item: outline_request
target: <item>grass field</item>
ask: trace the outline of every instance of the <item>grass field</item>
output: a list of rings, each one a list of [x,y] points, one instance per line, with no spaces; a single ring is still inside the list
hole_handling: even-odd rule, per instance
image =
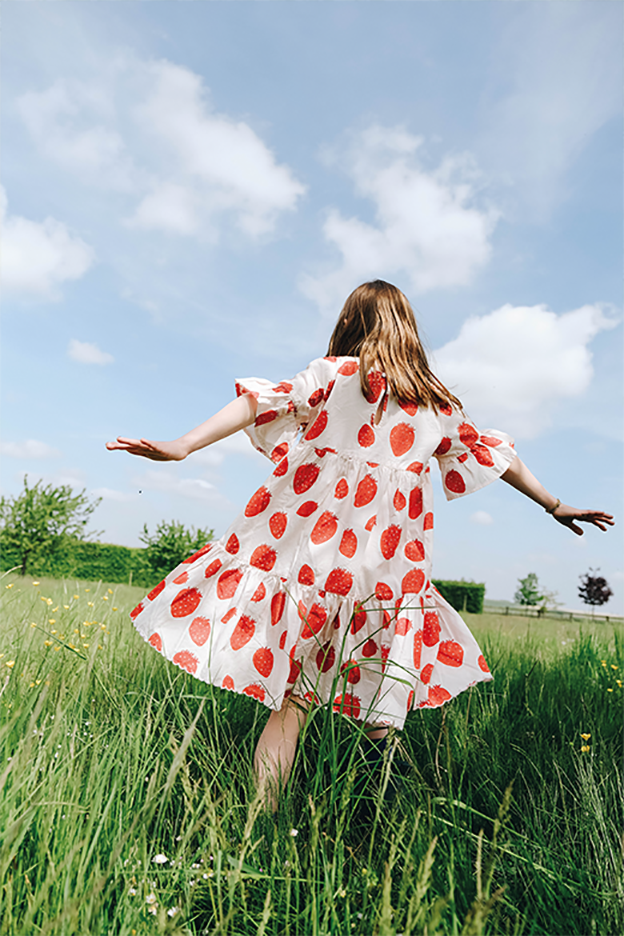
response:
[[[624,932],[624,893],[622,819],[622,625],[466,615],[495,675],[494,682],[473,688],[440,709],[415,712],[409,717],[393,762],[374,769],[365,763],[357,730],[344,718],[319,707],[309,719],[289,789],[275,818],[266,816],[254,800],[250,763],[268,710],[252,700],[206,686],[164,660],[135,633],[127,614],[142,596],[140,588],[25,579],[3,577],[0,646],[0,793],[0,934],[120,934],[210,934],[296,936],[323,934],[618,934]]]

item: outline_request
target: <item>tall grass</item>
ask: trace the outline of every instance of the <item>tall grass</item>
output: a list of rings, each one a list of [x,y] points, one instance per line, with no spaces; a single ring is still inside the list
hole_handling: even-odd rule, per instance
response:
[[[0,934],[206,934],[302,934],[612,934],[624,931],[622,855],[622,632],[612,625],[508,620],[488,614],[470,619],[495,674],[495,682],[475,687],[440,709],[412,713],[399,740],[377,767],[369,764],[360,734],[347,719],[318,706],[308,720],[290,785],[275,817],[267,816],[254,796],[251,756],[268,711],[252,700],[206,686],[165,661],[138,637],[126,616],[142,593],[126,586],[32,580],[7,576],[1,582],[0,683],[0,871],[1,879]]]

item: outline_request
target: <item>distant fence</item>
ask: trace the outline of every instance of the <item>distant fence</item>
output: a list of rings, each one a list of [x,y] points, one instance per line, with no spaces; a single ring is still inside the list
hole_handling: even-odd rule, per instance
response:
[[[619,615],[566,610],[538,608],[531,606],[494,606],[485,604],[484,613],[494,613],[507,616],[512,615],[540,618],[548,617],[563,620],[592,620],[608,622],[624,622],[624,617]]]

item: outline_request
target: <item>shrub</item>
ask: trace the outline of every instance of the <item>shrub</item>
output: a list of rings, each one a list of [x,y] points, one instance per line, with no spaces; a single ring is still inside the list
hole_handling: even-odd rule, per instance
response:
[[[455,610],[478,614],[482,613],[485,591],[485,585],[480,583],[446,580],[432,580],[433,584]]]

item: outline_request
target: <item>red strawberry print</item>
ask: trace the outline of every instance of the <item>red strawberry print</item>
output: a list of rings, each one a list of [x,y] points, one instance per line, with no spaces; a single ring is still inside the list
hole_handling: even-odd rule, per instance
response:
[[[489,673],[490,670],[486,661],[483,655],[479,655],[477,662],[480,669],[484,672]]]
[[[311,501],[306,501],[301,505],[297,511],[297,515],[304,517],[307,517],[317,510],[318,506],[317,502]]]
[[[353,584],[353,577],[351,573],[346,570],[340,568],[336,568],[331,571],[328,576],[324,587],[326,592],[346,596],[349,592]]]
[[[173,583],[178,585],[186,583],[188,579],[188,572],[185,571],[179,575],[174,579],[173,578]]]
[[[420,674],[420,678],[422,683],[426,685],[430,682],[431,677],[433,670],[433,664],[427,664],[422,670]]]
[[[431,706],[438,706],[449,700],[451,696],[450,692],[438,685],[429,687],[428,698],[428,704]]]
[[[410,711],[412,707],[414,699],[414,691],[412,690],[411,689],[408,695],[407,706],[407,711]]]
[[[325,391],[325,400],[326,402],[331,394],[331,393],[335,384],[335,380],[331,380],[333,381],[330,381]]]
[[[308,404],[313,410],[318,404],[324,400],[324,388],[318,388],[312,393],[308,399]]]
[[[366,658],[370,658],[375,656],[378,652],[378,647],[375,641],[370,637],[365,643],[362,648],[362,655]]]
[[[423,522],[423,529],[426,530],[433,529],[434,524],[433,519],[433,513],[428,511],[425,515]]]
[[[326,410],[322,410],[319,414],[317,418],[307,432],[306,431],[305,439],[309,441],[318,438],[328,425],[328,415]]]
[[[393,591],[387,584],[382,582],[377,582],[375,589],[375,595],[379,601],[391,601],[393,598]]]
[[[357,537],[353,530],[347,528],[343,533],[339,548],[340,553],[346,557],[351,558],[355,555],[357,548]]]
[[[390,435],[390,444],[395,457],[399,457],[407,452],[413,446],[415,435],[413,427],[406,423],[400,423],[392,428]]]
[[[184,563],[191,563],[195,561],[202,556],[209,552],[212,547],[212,543],[208,543],[203,547],[199,550],[184,560]]]
[[[260,584],[255,591],[251,598],[251,602],[260,602],[265,598],[266,594],[266,589],[264,584],[260,582]]]
[[[495,437],[488,436],[482,435],[480,438],[480,442],[491,447],[495,447],[501,444],[502,440]]]
[[[264,688],[256,684],[252,684],[244,688],[243,692],[249,696],[259,701],[264,701],[266,693]]]
[[[264,511],[268,506],[271,499],[271,495],[267,487],[261,486],[252,496],[246,506],[244,513],[246,517],[252,517],[257,515]]]
[[[240,548],[240,544],[238,538],[235,534],[231,534],[226,543],[225,548],[226,551],[231,554],[236,554]]]
[[[235,593],[238,585],[243,576],[243,572],[238,569],[228,569],[219,578],[217,584],[217,597],[222,600],[232,597]]]
[[[398,618],[395,625],[395,634],[399,636],[404,636],[410,631],[412,626],[412,622],[408,618],[404,617],[402,618]]]
[[[211,627],[209,619],[205,617],[196,617],[193,620],[189,628],[189,635],[191,639],[196,645],[201,646],[207,641],[210,634]]]
[[[277,446],[273,449],[270,456],[272,461],[275,463],[279,463],[287,454],[289,450],[288,443],[284,442]]]
[[[152,601],[164,590],[166,583],[164,579],[156,586],[151,590],[147,596],[148,600]]]
[[[370,404],[376,403],[385,387],[385,379],[382,373],[377,371],[371,371],[368,375],[368,382],[371,390],[364,395]]]
[[[469,456],[469,452],[465,452],[461,455],[459,455],[457,460],[461,463],[465,462],[468,458]]]
[[[384,559],[389,560],[393,558],[399,543],[401,535],[401,528],[397,525],[392,525],[381,533],[380,544],[381,551]]]
[[[293,390],[293,386],[290,382],[282,381],[273,388],[273,392],[280,392],[289,393]]]
[[[475,444],[470,448],[477,461],[480,464],[487,467],[491,467],[494,465],[494,461],[489,450],[484,446],[479,444]]]
[[[315,577],[314,573],[312,569],[308,564],[303,564],[299,571],[298,578],[298,582],[303,585],[308,586],[314,585]]]
[[[357,436],[358,442],[361,447],[369,447],[373,445],[375,441],[375,434],[372,428],[368,424],[364,424],[360,429]]]
[[[438,643],[441,630],[437,612],[426,612],[424,616],[423,633],[423,641],[426,647],[430,647],[434,646]]]
[[[225,613],[221,619],[222,624],[228,624],[231,619],[236,615],[237,611],[236,607],[232,607]]]
[[[394,507],[398,512],[404,509],[406,505],[406,499],[403,493],[399,490],[397,490],[394,495],[393,502]]]
[[[414,540],[406,543],[404,550],[406,557],[413,562],[422,562],[425,557],[425,552],[423,543],[418,540]]]
[[[386,646],[381,646],[382,672],[385,672],[390,651],[390,647]]]
[[[330,447],[318,448],[315,447],[314,451],[318,457],[323,458],[326,454],[331,453],[336,454],[336,450]]]
[[[249,561],[250,565],[269,572],[275,564],[277,557],[276,551],[266,544],[262,544],[255,549],[252,554]]]
[[[423,463],[416,461],[411,463],[411,464],[407,466],[406,470],[420,475],[423,469]]]
[[[239,650],[251,640],[255,631],[255,622],[249,617],[242,615],[239,620],[230,638],[230,644],[233,650]]]
[[[350,630],[352,634],[356,634],[365,624],[367,619],[366,611],[360,606],[356,605],[351,623]]]
[[[334,536],[338,527],[338,522],[336,516],[329,511],[324,511],[318,519],[310,535],[311,540],[316,546],[326,542]]]
[[[425,580],[424,572],[420,569],[413,569],[404,576],[402,582],[402,594],[417,594],[422,590]]]
[[[189,588],[178,593],[173,600],[171,604],[171,612],[172,616],[177,618],[187,616],[193,613],[201,601],[201,594],[196,588]]]
[[[383,610],[383,621],[382,625],[383,629],[388,629],[392,622],[392,618],[390,614],[387,610]]]
[[[421,514],[423,507],[423,503],[422,488],[416,487],[410,491],[408,513],[410,519],[417,519]]]
[[[333,625],[333,629],[337,630],[340,628],[340,617],[338,613],[334,619]],[[323,598],[325,594],[323,591],[322,596]],[[319,595],[321,596],[321,594],[319,591]]]
[[[286,595],[284,592],[279,592],[274,595],[271,601],[271,621],[273,627],[279,622],[283,615],[285,607]]]
[[[377,483],[371,475],[366,475],[359,483],[357,487],[354,499],[354,507],[360,507],[368,505],[375,497],[377,493]]]
[[[333,707],[335,711],[342,712],[342,714],[355,718],[358,718],[360,714],[361,703],[359,698],[351,693],[345,693],[337,696],[334,701]]]
[[[348,684],[357,684],[361,678],[361,672],[356,660],[352,659],[342,664],[340,668],[341,675],[345,673]]]
[[[418,405],[414,403],[408,402],[403,402],[399,401],[400,406],[407,414],[411,416],[415,416],[418,411]]]
[[[283,650],[284,649],[287,637],[287,630],[286,630],[282,632],[282,633],[279,640],[279,649]]]
[[[445,641],[439,644],[437,659],[443,664],[454,667],[459,667],[463,664],[464,651],[460,644],[454,641]]]
[[[205,575],[205,578],[209,578],[218,572],[222,565],[222,560],[216,559],[206,567],[204,575]]]
[[[327,619],[327,612],[320,604],[314,603],[304,619],[304,625],[301,632],[302,639],[308,639],[319,632],[323,627]]]
[[[282,477],[287,473],[288,469],[288,460],[285,456],[273,471],[273,475],[277,477]]]
[[[255,427],[266,424],[275,420],[279,415],[277,410],[268,410],[263,413],[259,414],[256,418],[254,423]]]
[[[236,382],[235,384],[235,388],[237,396],[240,396],[244,394],[248,394],[257,400],[259,396],[259,392],[249,390],[240,383]]]
[[[444,437],[439,444],[434,453],[435,456],[442,456],[450,450],[452,443],[450,438]]]
[[[445,404],[441,404],[439,408],[441,413],[442,413],[448,416],[451,416],[453,411],[451,405],[448,403],[443,403]]]
[[[195,675],[199,661],[197,657],[188,650],[184,650],[177,653],[173,656],[173,662],[190,673]]]
[[[301,663],[293,658],[296,650],[296,645],[290,650],[290,670],[289,675],[287,681],[289,683],[295,683],[299,676],[301,671]]]
[[[280,539],[284,533],[287,525],[287,515],[282,512],[274,513],[269,520],[269,528],[271,533],[275,539]]]
[[[332,641],[328,641],[316,654],[316,665],[318,670],[323,673],[327,672],[334,666],[335,660],[335,649],[330,645]]]
[[[413,647],[413,656],[414,666],[416,670],[420,669],[421,658],[423,638],[423,630],[420,629],[415,632]]]
[[[374,468],[379,466],[379,463],[373,462],[371,461],[367,461],[366,464],[370,467]]]
[[[222,682],[222,688],[230,690],[234,690],[235,686],[234,681],[230,675],[226,675]]]
[[[465,446],[471,447],[479,439],[479,435],[476,429],[473,425],[466,423],[461,423],[458,428],[458,432],[460,440]]]
[[[347,481],[343,478],[338,481],[335,489],[334,496],[339,499],[343,499],[348,495],[349,491],[349,487]]]
[[[272,671],[274,663],[274,657],[272,651],[268,648],[264,647],[259,649],[253,654],[252,661],[255,668],[261,676],[268,678]]]
[[[296,494],[301,494],[307,491],[315,482],[318,476],[320,469],[316,464],[309,463],[299,467],[295,473],[293,484],[293,488]]]
[[[298,603],[298,614],[301,620],[304,620],[307,615],[307,609],[304,603],[300,600]]]
[[[367,522],[365,526],[365,530],[369,532],[373,529],[376,524],[376,515],[373,515]]]
[[[150,637],[148,642],[156,649],[162,653],[162,639],[158,633],[153,633]]]
[[[338,368],[338,373],[344,376],[351,376],[357,372],[359,368],[359,364],[351,361],[347,361]]]
[[[444,481],[447,488],[454,493],[461,494],[465,492],[466,486],[463,478],[459,472],[455,470],[451,470],[446,475]]]

